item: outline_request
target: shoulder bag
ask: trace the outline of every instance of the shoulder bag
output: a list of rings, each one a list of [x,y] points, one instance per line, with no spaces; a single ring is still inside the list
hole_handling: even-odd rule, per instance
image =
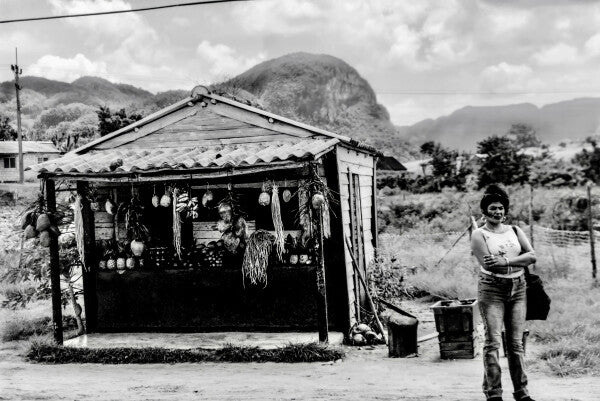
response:
[[[551,300],[544,288],[542,280],[538,275],[530,273],[528,265],[524,269],[527,288],[526,290],[527,306],[526,320],[546,320],[550,309]],[[518,239],[518,233],[514,225],[512,228]]]

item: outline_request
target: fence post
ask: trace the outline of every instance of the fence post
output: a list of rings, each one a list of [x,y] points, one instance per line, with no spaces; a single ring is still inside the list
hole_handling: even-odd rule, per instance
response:
[[[528,217],[530,229],[530,242],[533,249],[535,249],[534,242],[534,230],[533,209],[533,188],[531,184],[529,185],[530,193],[529,202],[528,213]],[[535,271],[535,264],[533,264],[532,267]]]
[[[597,271],[596,266],[595,247],[595,243],[593,221],[592,205],[591,188],[591,184],[588,184],[587,188],[588,208],[588,225],[590,237],[591,260],[592,264],[592,276],[595,280]]]

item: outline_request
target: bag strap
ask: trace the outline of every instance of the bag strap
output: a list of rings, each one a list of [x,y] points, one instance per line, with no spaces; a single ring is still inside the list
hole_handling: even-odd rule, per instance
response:
[[[529,281],[530,277],[529,265],[524,267],[524,272],[526,280]],[[518,233],[516,227],[517,226],[512,225],[511,226],[514,232],[517,237],[517,240],[519,237]]]

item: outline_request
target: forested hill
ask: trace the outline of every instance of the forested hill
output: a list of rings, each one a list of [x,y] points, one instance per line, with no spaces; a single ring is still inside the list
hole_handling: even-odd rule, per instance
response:
[[[263,62],[223,84],[226,90],[242,89],[252,94],[264,108],[277,114],[331,131],[347,135],[370,144],[377,148],[400,157],[406,157],[416,152],[407,142],[399,138],[385,107],[378,103],[374,91],[366,80],[352,67],[345,62],[332,56],[303,53],[294,53]]]
[[[450,114],[436,119],[427,119],[413,125],[398,128],[401,139],[421,142],[432,140],[455,149],[467,150],[471,151],[475,150],[477,142],[489,136],[506,134],[513,124],[525,124],[533,128],[541,142],[549,144],[556,144],[565,140],[581,140],[600,131],[600,98],[579,98],[571,100],[550,104],[540,107],[528,103],[499,106],[474,107],[470,106],[459,109]]]

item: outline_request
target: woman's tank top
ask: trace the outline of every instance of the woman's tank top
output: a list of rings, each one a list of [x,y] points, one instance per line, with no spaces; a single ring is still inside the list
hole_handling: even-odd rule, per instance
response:
[[[514,230],[510,227],[505,231],[501,233],[495,233],[488,230],[484,227],[479,228],[484,238],[488,249],[491,254],[505,257],[511,259],[520,255],[522,249],[518,238]],[[495,274],[488,271],[483,267],[480,269],[485,273],[500,277],[511,278],[520,276],[523,272],[521,271],[508,275],[500,274]]]
[[[510,259],[519,256],[521,252],[521,246],[518,237],[512,228],[508,227],[505,232],[497,233],[492,232],[483,227],[480,229],[486,241],[488,249],[491,254],[506,257]]]

